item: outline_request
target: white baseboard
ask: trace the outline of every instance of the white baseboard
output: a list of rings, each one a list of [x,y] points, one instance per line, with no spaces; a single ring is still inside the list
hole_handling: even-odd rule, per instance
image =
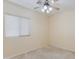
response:
[[[67,49],[65,48],[52,45],[48,45],[48,47],[55,47],[61,49],[72,52],[76,52],[70,49]]]
[[[4,59],[10,59],[17,56],[28,53],[29,52],[34,51],[38,49],[43,48],[41,47],[39,48],[37,48],[26,51],[21,52],[8,57],[4,57]]]

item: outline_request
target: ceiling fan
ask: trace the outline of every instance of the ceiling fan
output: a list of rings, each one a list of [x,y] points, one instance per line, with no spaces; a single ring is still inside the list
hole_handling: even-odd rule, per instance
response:
[[[58,0],[39,0],[35,3],[39,6],[33,8],[36,9],[40,8],[42,12],[50,13],[53,9],[58,10],[59,10],[59,8],[55,6],[54,7],[54,3],[55,5]]]

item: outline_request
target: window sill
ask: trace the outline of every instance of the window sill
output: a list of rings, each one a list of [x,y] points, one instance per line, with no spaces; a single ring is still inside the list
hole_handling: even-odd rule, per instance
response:
[[[14,36],[10,37],[4,37],[4,39],[32,39],[32,36],[28,36],[22,35],[24,36],[16,36],[12,37]]]

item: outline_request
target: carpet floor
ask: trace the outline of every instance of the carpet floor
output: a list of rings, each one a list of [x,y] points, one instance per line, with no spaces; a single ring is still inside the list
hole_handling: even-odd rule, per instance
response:
[[[73,52],[68,51],[61,49],[53,47],[50,47],[46,48],[41,48],[34,51],[29,52],[25,54],[20,55],[13,58],[11,59],[75,59],[75,53]]]

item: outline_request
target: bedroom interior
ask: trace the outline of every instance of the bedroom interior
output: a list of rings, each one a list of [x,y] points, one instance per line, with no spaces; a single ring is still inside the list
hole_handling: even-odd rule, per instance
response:
[[[4,41],[3,39],[4,43],[4,59],[75,59],[75,21],[74,17],[75,19],[75,14],[74,10],[75,2],[74,0],[6,0],[2,1],[4,2]]]

